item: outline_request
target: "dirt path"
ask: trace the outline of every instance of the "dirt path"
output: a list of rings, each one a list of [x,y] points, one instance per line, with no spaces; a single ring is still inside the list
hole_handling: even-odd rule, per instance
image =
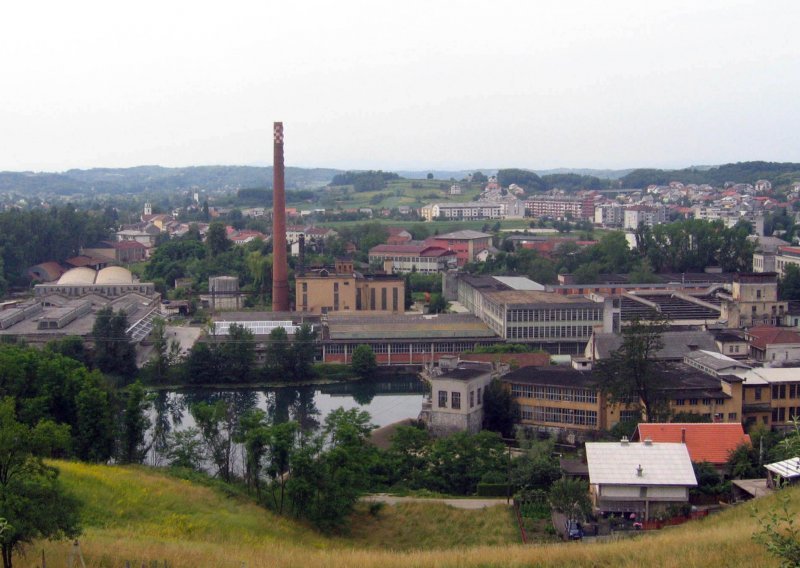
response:
[[[363,497],[361,501],[374,502],[382,502],[391,505],[407,502],[442,503],[451,506],[455,508],[473,510],[481,509],[498,505],[507,505],[506,498],[469,498],[463,499],[429,498],[403,497],[382,494],[373,494]]]

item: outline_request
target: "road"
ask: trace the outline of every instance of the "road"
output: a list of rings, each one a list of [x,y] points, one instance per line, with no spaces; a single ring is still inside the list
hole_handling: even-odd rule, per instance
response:
[[[474,498],[458,499],[436,498],[422,498],[393,496],[385,494],[374,494],[362,497],[362,501],[373,502],[380,502],[392,505],[400,503],[416,502],[433,503],[442,503],[451,506],[455,508],[473,510],[481,509],[498,505],[507,505],[506,498]]]

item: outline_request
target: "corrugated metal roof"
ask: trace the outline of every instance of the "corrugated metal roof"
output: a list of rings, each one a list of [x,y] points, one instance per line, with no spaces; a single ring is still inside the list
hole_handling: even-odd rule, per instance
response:
[[[679,443],[615,443],[586,443],[586,454],[591,484],[603,484],[649,486],[659,485],[696,486],[697,484],[687,447]],[[637,471],[641,465],[641,476]]]
[[[778,475],[785,479],[794,479],[800,477],[800,457],[796,457],[787,460],[765,465],[766,469]]]

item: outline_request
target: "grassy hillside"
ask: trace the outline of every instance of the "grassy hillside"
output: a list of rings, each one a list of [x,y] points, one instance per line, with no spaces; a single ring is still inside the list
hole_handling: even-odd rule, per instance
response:
[[[236,496],[229,496],[143,468],[117,468],[66,463],[59,465],[66,486],[86,503],[85,516],[86,531],[80,542],[88,567],[121,566],[126,559],[137,567],[142,561],[167,560],[170,567],[252,567],[282,566],[323,567],[379,566],[383,568],[414,566],[607,566],[621,567],[662,566],[680,568],[692,566],[766,567],[779,565],[750,537],[757,528],[749,505],[740,506],[708,519],[627,540],[598,544],[575,543],[532,546],[512,545],[508,539],[511,533],[494,526],[509,521],[509,513],[501,508],[487,512],[462,511],[466,516],[436,505],[417,504],[396,509],[384,508],[375,519],[361,511],[354,520],[357,526],[348,537],[324,538],[299,524],[277,518]],[[45,549],[49,565],[61,565],[69,550],[67,543],[37,543],[16,566],[37,567],[39,551]],[[800,512],[800,488],[790,490],[793,514]],[[761,511],[776,505],[774,497],[759,502]],[[455,549],[442,549],[442,537]],[[493,543],[497,546],[472,546],[479,542]],[[379,550],[393,546],[399,551]],[[418,547],[432,547],[426,550],[409,550]]]

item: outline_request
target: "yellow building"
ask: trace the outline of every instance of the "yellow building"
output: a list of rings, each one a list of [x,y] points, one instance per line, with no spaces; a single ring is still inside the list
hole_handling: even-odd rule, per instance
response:
[[[365,275],[354,271],[352,262],[338,261],[335,267],[310,270],[295,278],[296,310],[315,314],[358,312],[366,312],[395,314],[404,313],[405,283],[402,278],[392,275]]]
[[[758,368],[751,370],[744,374],[743,393],[743,419],[746,426],[761,424],[770,428],[785,429],[792,427],[792,420],[800,417],[800,369],[794,368]]]
[[[727,321],[727,328],[742,328],[763,325],[778,325],[788,309],[788,302],[778,301],[777,292],[777,276],[775,272],[769,273],[739,273],[734,277],[731,296],[722,298],[720,319]]]
[[[520,407],[520,421],[522,425],[546,430],[573,433],[580,436],[592,431],[608,430],[620,422],[640,419],[640,412],[635,404],[610,403],[597,386],[599,379],[584,360],[575,360],[572,366],[523,367],[501,377]],[[697,414],[713,422],[740,422],[742,418],[742,378],[732,375],[715,377],[682,363],[670,363],[664,367],[663,372],[668,386],[665,390],[666,406],[665,412],[669,417],[681,413]]]

